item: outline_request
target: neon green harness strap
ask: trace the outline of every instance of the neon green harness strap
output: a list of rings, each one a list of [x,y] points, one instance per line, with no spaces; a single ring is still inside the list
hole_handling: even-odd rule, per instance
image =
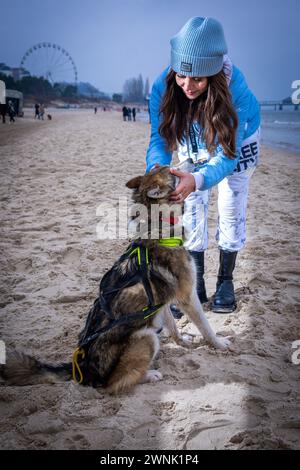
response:
[[[174,237],[170,238],[166,238],[158,239],[158,245],[166,247],[176,247],[183,246],[183,242],[182,238],[178,237]]]
[[[132,320],[137,315],[139,320],[142,312],[144,321],[154,315],[162,308],[163,304],[153,305],[154,303],[153,296],[148,277],[143,276],[142,279],[149,301],[149,305],[143,308],[142,311],[135,315],[132,315]],[[140,246],[130,246],[124,254],[123,257],[129,257],[136,254],[139,268],[146,272],[149,270],[149,255],[148,248],[144,247],[142,251]],[[84,377],[78,362],[79,356],[83,360],[85,357],[86,353],[83,347],[79,347],[73,352],[72,369],[72,374],[74,382],[79,384],[83,383]],[[183,240],[179,237],[168,238],[158,239],[158,245],[165,247],[179,247],[183,245]],[[113,325],[120,324],[120,321],[115,321]]]

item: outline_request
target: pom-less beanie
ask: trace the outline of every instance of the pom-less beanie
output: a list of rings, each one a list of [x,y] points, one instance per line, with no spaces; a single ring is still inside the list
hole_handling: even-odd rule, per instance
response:
[[[223,64],[223,57],[228,51],[226,42],[222,26],[217,20],[207,17],[192,17],[170,41],[171,47],[171,68],[176,72],[186,76],[203,77],[215,75],[222,70]]]

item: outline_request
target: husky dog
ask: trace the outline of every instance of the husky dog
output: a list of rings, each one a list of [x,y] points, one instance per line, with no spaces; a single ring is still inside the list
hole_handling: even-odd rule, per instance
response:
[[[69,380],[72,376],[77,382],[95,386],[102,386],[110,392],[116,394],[129,391],[138,383],[153,382],[162,379],[161,372],[151,369],[152,362],[159,350],[159,331],[166,326],[175,342],[185,346],[191,346],[191,338],[185,338],[180,335],[169,307],[170,302],[177,300],[180,308],[197,327],[206,341],[216,348],[225,350],[231,342],[225,337],[217,337],[205,317],[196,290],[196,270],[193,259],[180,243],[164,244],[160,238],[152,239],[148,228],[130,246],[101,281],[99,295],[89,312],[85,327],[79,335],[78,349],[75,351],[73,363],[50,365],[22,353],[14,353],[10,355],[3,374],[7,383],[19,385],[57,382],[59,377],[63,380]],[[175,188],[176,177],[171,174],[168,167],[159,167],[145,175],[136,177],[127,182],[126,186],[133,190],[132,197],[134,203],[143,204],[149,217],[147,222],[151,222],[151,205],[156,204],[158,208],[165,204],[170,205],[169,196]],[[134,215],[131,222],[136,221]]]

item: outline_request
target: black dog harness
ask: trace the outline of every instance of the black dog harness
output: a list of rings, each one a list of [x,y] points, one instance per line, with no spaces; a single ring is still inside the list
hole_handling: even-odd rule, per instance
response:
[[[148,248],[144,246],[141,242],[134,241],[129,246],[126,251],[113,266],[104,276],[101,281],[99,297],[95,301],[93,306],[89,312],[85,327],[85,333],[73,355],[73,361],[72,368],[74,381],[80,384],[84,381],[82,372],[78,362],[79,357],[84,360],[92,343],[105,333],[115,327],[126,324],[128,325],[137,320],[146,320],[157,313],[164,304],[155,304],[152,290],[149,279],[149,268],[150,262]],[[138,312],[131,313],[116,319],[112,313],[111,306],[116,296],[123,289],[134,285],[142,281],[148,300],[148,305]],[[89,334],[90,330],[93,330],[92,323],[95,313],[102,315],[104,314],[109,321],[107,325]],[[127,259],[131,260],[130,267],[123,273],[121,269],[121,264]],[[173,244],[165,244],[165,246],[176,246]]]

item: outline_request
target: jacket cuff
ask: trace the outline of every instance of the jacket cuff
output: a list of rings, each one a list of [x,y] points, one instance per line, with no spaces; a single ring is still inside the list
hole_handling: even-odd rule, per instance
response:
[[[193,176],[195,180],[195,185],[197,190],[201,190],[201,189],[204,184],[204,176],[199,172],[195,173],[192,173]]]

